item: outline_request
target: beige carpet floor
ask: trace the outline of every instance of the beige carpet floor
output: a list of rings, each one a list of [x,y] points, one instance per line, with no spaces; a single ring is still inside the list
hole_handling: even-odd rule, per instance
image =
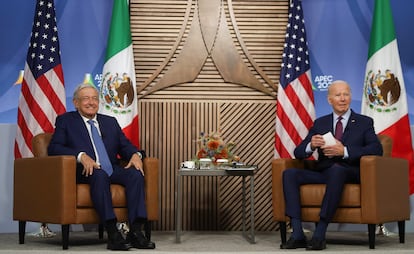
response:
[[[151,239],[156,243],[156,250],[140,250],[134,249],[128,250],[138,253],[195,253],[197,252],[205,254],[210,253],[239,253],[243,254],[252,253],[310,253],[304,249],[298,250],[282,250],[279,248],[280,242],[279,232],[256,232],[256,243],[252,244],[247,241],[240,232],[183,232],[180,243],[175,243],[175,232],[162,232],[154,231]],[[102,241],[98,239],[97,233],[93,232],[71,232],[70,237],[69,250],[62,250],[61,243],[61,237],[59,233],[54,238],[39,238],[32,236],[26,236],[25,244],[18,244],[18,237],[17,233],[9,234],[0,234],[0,254],[8,253],[90,253],[111,252],[106,249],[106,235]],[[393,237],[380,235],[376,239],[376,249],[372,250],[368,248],[368,238],[366,233],[362,232],[328,232],[327,237],[327,249],[321,253],[374,253],[378,254],[401,253],[414,253],[414,233],[407,233],[405,244],[400,244],[397,237]],[[122,253],[117,251],[112,251],[112,253]]]

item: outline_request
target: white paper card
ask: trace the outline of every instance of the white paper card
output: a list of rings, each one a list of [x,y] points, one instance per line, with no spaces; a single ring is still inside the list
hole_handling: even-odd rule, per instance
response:
[[[329,132],[325,134],[324,133],[323,138],[325,142],[325,146],[331,146],[336,144],[336,141],[332,133],[330,132]]]

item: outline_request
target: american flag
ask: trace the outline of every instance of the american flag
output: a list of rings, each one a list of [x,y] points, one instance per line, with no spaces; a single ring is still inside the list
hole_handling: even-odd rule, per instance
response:
[[[15,144],[15,158],[28,157],[33,156],[31,142],[33,136],[42,132],[53,132],[55,120],[56,116],[66,111],[65,103],[66,105],[63,73],[60,58],[60,53],[54,5],[53,0],[37,0],[30,42],[25,65],[23,79],[19,101],[17,119],[17,130]]]
[[[307,134],[315,119],[314,98],[312,88],[309,58],[302,7],[300,0],[292,0],[289,9],[289,13],[286,36],[283,55],[277,99],[276,133],[275,136],[275,158],[294,158],[293,153],[294,149],[302,140]]]

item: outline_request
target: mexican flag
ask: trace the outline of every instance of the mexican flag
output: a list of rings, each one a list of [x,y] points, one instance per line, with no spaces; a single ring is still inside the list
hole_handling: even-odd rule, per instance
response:
[[[132,42],[130,28],[130,21],[129,8],[127,0],[114,0],[113,6],[111,23],[109,33],[107,45],[105,61],[102,73],[102,80],[100,88],[100,106],[99,113],[110,115],[115,117],[126,135],[135,146],[139,147],[139,135],[138,116],[135,71],[134,63]]]
[[[395,33],[391,8],[389,0],[376,0],[369,46],[368,61],[366,67],[361,112],[366,115],[371,116],[374,120],[375,129],[377,133],[388,135],[393,138],[393,144],[392,157],[406,158],[409,162],[410,174],[410,194],[414,194],[414,170],[413,151],[408,112],[406,93]]]

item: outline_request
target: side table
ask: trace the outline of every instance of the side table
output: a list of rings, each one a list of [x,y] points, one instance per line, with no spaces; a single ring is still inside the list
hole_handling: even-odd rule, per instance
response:
[[[185,176],[227,176],[231,177],[240,176],[243,178],[242,181],[242,224],[243,236],[251,243],[255,243],[255,235],[254,228],[255,224],[254,217],[254,173],[259,168],[255,165],[253,166],[231,167],[224,169],[208,169],[204,170],[194,169],[179,169],[177,173],[175,199],[176,197],[176,242],[179,243],[181,242],[182,210],[182,195],[181,178]],[[246,187],[245,178],[250,175],[250,235],[246,230],[246,218],[247,214],[246,209]]]

